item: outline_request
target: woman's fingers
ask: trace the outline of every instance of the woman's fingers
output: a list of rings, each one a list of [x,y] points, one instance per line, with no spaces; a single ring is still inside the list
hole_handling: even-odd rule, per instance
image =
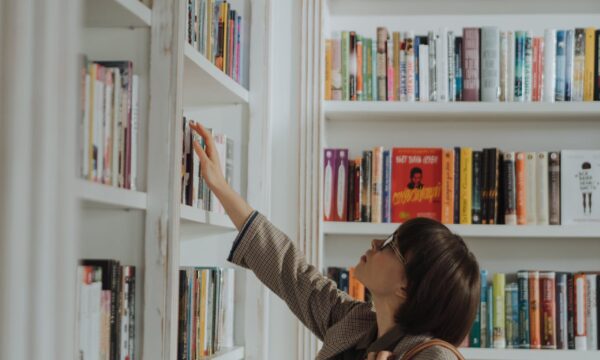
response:
[[[210,161],[206,153],[200,144],[196,141],[193,142],[194,149],[197,155],[199,156],[201,165],[202,164],[204,164],[208,161]]]
[[[215,149],[214,142],[212,135],[199,123],[195,122],[191,122],[190,124],[190,128],[198,133],[204,140],[206,145],[206,149],[205,151],[208,156],[208,157],[212,158]]]

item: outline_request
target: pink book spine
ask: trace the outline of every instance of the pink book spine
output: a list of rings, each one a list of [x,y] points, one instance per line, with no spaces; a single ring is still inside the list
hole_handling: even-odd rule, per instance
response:
[[[392,58],[393,54],[393,42],[389,39],[387,43],[388,44],[387,49],[387,60],[388,58],[387,65],[388,63],[387,72],[387,92],[388,96],[387,101],[391,101],[395,100],[394,95],[394,70]]]

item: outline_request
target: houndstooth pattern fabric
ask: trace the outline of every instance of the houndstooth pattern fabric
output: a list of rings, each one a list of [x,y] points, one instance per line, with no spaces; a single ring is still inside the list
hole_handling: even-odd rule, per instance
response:
[[[235,241],[228,260],[238,265],[253,271],[263,284],[284,300],[290,309],[303,324],[323,342],[323,346],[317,355],[317,360],[334,359],[342,359],[342,353],[349,349],[353,349],[361,339],[369,334],[376,321],[374,310],[369,303],[354,300],[347,294],[337,288],[335,282],[325,277],[317,268],[308,264],[303,254],[288,237],[267,220],[263,215],[255,211],[249,218]],[[436,345],[420,353],[411,360],[456,360],[456,356],[449,350]],[[397,359],[416,345],[431,338],[427,336],[419,336],[405,335],[395,348],[394,353]]]

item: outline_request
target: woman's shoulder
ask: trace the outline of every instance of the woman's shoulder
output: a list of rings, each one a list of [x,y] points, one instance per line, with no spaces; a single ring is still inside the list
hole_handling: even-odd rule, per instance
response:
[[[457,357],[453,351],[441,345],[436,344],[422,350],[413,356],[410,360],[457,360]],[[414,348],[433,339],[431,336],[423,335],[407,335],[399,342],[394,352],[394,353],[398,354],[397,360],[399,360]]]
[[[457,360],[457,356],[449,349],[439,345],[435,345],[428,348],[415,355],[411,360]]]

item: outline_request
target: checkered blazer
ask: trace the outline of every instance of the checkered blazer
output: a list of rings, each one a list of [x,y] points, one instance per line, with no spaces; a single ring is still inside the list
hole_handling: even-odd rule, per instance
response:
[[[234,243],[228,260],[240,266],[252,270],[260,280],[264,284],[286,302],[291,311],[323,342],[323,346],[317,355],[317,359],[340,359],[345,351],[352,349],[364,336],[368,336],[376,321],[374,310],[369,303],[354,300],[346,293],[338,289],[333,281],[327,278],[315,267],[307,263],[303,254],[287,236],[279,230],[262,215],[255,211],[248,219]],[[411,360],[457,360],[450,350],[435,345],[419,353]],[[425,335],[419,336],[405,335],[396,346],[394,352],[398,359],[414,346],[432,338]]]

